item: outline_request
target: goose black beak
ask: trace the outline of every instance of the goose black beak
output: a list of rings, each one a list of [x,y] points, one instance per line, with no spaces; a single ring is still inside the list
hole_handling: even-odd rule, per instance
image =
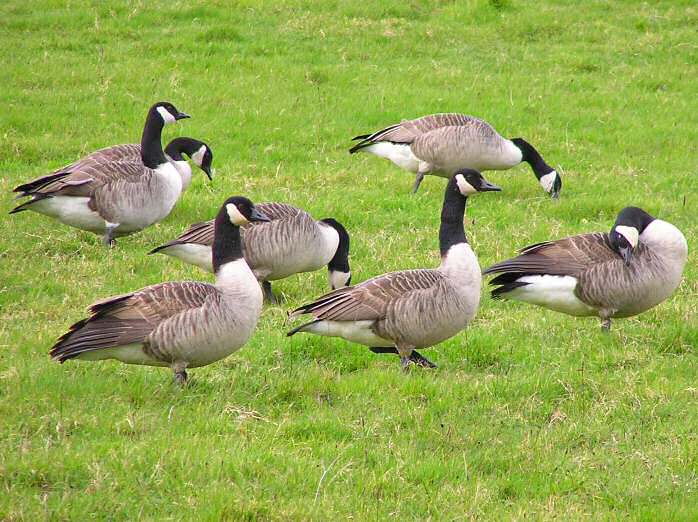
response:
[[[619,248],[620,254],[624,261],[627,267],[628,265],[629,267],[632,256],[633,251],[631,247],[622,247],[620,249]]]
[[[558,174],[555,181],[552,189],[550,193],[551,198],[554,199],[558,199],[560,195],[562,185],[560,176]]]
[[[272,220],[255,208],[253,208],[250,214],[250,216],[248,220],[252,222],[256,221],[259,222],[269,222]]]
[[[489,182],[488,181],[483,179],[482,183],[478,189],[478,191],[482,192],[489,191],[502,191],[501,187],[498,186]]]
[[[202,169],[205,173],[210,181],[212,181],[213,174],[210,166],[203,166]]]
[[[175,119],[178,120],[184,119],[191,118],[191,116],[183,112],[179,112],[176,116]]]

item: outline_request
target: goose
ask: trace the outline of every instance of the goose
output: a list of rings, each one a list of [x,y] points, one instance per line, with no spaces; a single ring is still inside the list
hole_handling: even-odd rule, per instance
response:
[[[688,254],[687,242],[681,231],[672,224],[654,217],[638,207],[626,207],[619,213],[610,233],[589,233],[536,244],[524,248],[519,256],[495,264],[485,270],[483,274],[499,274],[489,283],[497,288],[491,291],[492,297],[523,301],[574,316],[599,316],[604,331],[609,331],[612,318],[630,317],[642,313],[667,299],[679,285]]]
[[[463,223],[467,197],[480,192],[502,190],[488,182],[477,171],[466,169],[457,172],[447,185],[442,210],[439,236],[441,257],[441,265],[435,269],[421,269],[393,272],[375,277],[357,285],[336,290],[292,311],[289,316],[290,321],[307,313],[314,318],[288,332],[288,337],[302,331],[324,336],[337,337],[370,347],[374,353],[398,353],[404,370],[412,363],[432,367],[436,366],[414,350],[435,345],[455,335],[469,324],[476,314],[480,301],[481,274],[477,258],[466,239]]]
[[[187,369],[207,365],[226,357],[243,346],[252,334],[262,309],[262,292],[253,274],[242,255],[239,227],[249,222],[268,220],[249,199],[237,196],[226,199],[215,219],[215,238],[213,248],[213,264],[216,275],[215,284],[199,282],[168,282],[152,285],[131,293],[112,297],[97,302],[89,308],[90,316],[74,324],[59,338],[50,351],[51,358],[61,363],[71,359],[91,361],[114,359],[129,364],[171,367],[176,381],[182,384],[187,380]]]
[[[546,163],[536,149],[523,138],[504,139],[489,123],[474,117],[457,113],[444,113],[424,116],[413,120],[405,120],[374,133],[356,136],[352,140],[361,140],[348,152],[368,152],[388,159],[401,168],[416,174],[412,192],[416,193],[425,175],[429,174],[449,178],[459,169],[468,168],[480,171],[509,169],[523,162],[528,162],[543,189],[554,198],[559,197],[561,186],[561,176]]]
[[[51,189],[47,185],[56,180],[56,175],[66,173],[88,167],[98,168],[102,165],[114,162],[128,162],[141,163],[141,144],[121,144],[100,149],[75,162],[25,184],[16,187],[13,191],[19,193],[18,198],[30,196],[42,188]],[[211,167],[213,156],[212,150],[206,143],[189,137],[179,137],[170,141],[164,150],[166,158],[172,162],[177,169],[182,180],[182,191],[186,190],[191,183],[192,175],[192,169],[184,155],[188,156],[207,176],[211,181],[213,176]]]
[[[193,163],[203,171],[211,182],[213,178],[213,172],[211,167],[213,159],[213,153],[209,146],[204,142],[188,137],[179,137],[170,141],[164,150],[165,155],[176,167],[182,179],[182,192],[186,191],[191,184],[192,174],[192,168],[184,156],[189,156]]]
[[[181,193],[183,185],[182,178],[176,166],[166,158],[161,145],[162,126],[190,116],[179,111],[170,102],[158,102],[149,109],[142,136],[140,150],[140,161],[116,158],[104,161],[87,158],[42,179],[16,187],[13,191],[32,198],[13,209],[10,213],[32,210],[44,214],[70,226],[103,235],[105,245],[113,246],[115,237],[127,235],[141,230],[163,219],[170,213]]]
[[[253,223],[243,227],[242,232],[244,257],[263,287],[265,296],[270,303],[277,303],[271,288],[271,281],[282,279],[297,273],[313,271],[327,265],[329,284],[333,290],[350,284],[351,276],[349,264],[349,235],[343,225],[334,218],[327,218],[317,221],[303,210],[284,203],[272,202],[256,205],[271,221],[267,223]],[[212,268],[211,257],[211,246],[213,242],[213,221],[193,224],[177,238],[153,249],[149,254],[160,253],[177,258],[210,272]]]

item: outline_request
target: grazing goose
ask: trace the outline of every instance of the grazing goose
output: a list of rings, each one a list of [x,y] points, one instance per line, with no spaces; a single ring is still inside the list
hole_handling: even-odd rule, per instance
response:
[[[668,298],[678,286],[687,260],[687,243],[683,234],[672,224],[655,218],[638,207],[627,207],[620,212],[610,233],[590,233],[532,245],[522,250],[519,256],[496,264],[486,269],[483,274],[500,274],[489,283],[498,287],[492,291],[492,297],[519,300],[575,316],[599,316],[606,331],[610,330],[611,318],[634,316],[651,308]]]
[[[468,168],[480,171],[509,169],[524,161],[528,163],[545,191],[555,198],[559,196],[561,185],[560,175],[546,163],[534,147],[522,138],[504,139],[490,124],[474,117],[456,113],[428,115],[414,120],[406,120],[371,134],[357,136],[352,139],[361,141],[350,149],[350,153],[365,151],[388,159],[400,167],[416,174],[413,193],[417,191],[426,173],[449,178],[459,169]]]
[[[467,197],[478,192],[499,191],[499,187],[488,183],[477,171],[466,169],[456,173],[447,185],[441,214],[440,239],[441,265],[436,269],[422,269],[393,272],[376,277],[357,285],[340,289],[325,295],[311,303],[298,308],[290,314],[290,319],[305,314],[312,314],[313,320],[290,331],[287,335],[291,336],[298,332],[307,332],[325,336],[337,337],[368,346],[376,353],[398,353],[404,369],[412,362],[425,366],[435,366],[413,350],[434,345],[453,336],[466,327],[476,314],[480,298],[481,274],[477,259],[466,239],[463,222]]]
[[[330,286],[332,290],[348,285],[351,278],[349,263],[349,236],[342,224],[330,217],[316,222],[306,211],[283,203],[261,203],[256,206],[272,221],[265,223],[253,223],[242,228],[244,257],[264,288],[265,296],[270,302],[275,303],[270,281],[282,279],[297,273],[313,271],[327,265]],[[177,238],[152,250],[150,254],[161,253],[177,258],[211,272],[211,246],[213,242],[213,221],[208,221],[192,225]]]
[[[204,142],[188,137],[174,138],[166,147],[164,151],[166,156],[176,167],[182,179],[182,192],[186,191],[191,182],[192,176],[192,170],[190,165],[183,155],[187,155],[207,176],[209,180],[212,180],[213,174],[211,166],[213,159],[213,155],[209,146]]]
[[[131,234],[160,221],[170,213],[182,191],[182,177],[176,166],[166,158],[161,145],[162,126],[190,116],[178,111],[170,102],[160,102],[150,107],[143,131],[140,150],[140,161],[126,159],[120,159],[118,155],[112,160],[98,161],[89,158],[77,162],[51,175],[17,187],[13,190],[32,198],[9,213],[31,210],[50,216],[67,225],[103,235],[104,244],[112,246],[116,237]],[[127,150],[133,147],[126,144]]]
[[[116,162],[141,163],[141,144],[122,144],[100,149],[75,162],[25,184],[16,187],[13,191],[19,193],[18,198],[29,196],[43,188],[48,191],[57,186],[45,187],[56,180],[56,174],[63,174],[89,167],[93,167],[99,169],[100,165]],[[198,167],[205,172],[208,178],[212,180],[212,171],[211,167],[213,156],[210,147],[204,142],[188,137],[180,137],[172,140],[164,149],[165,156],[172,162],[177,169],[182,180],[182,191],[186,190],[191,182],[192,170],[184,155],[188,155]],[[65,182],[65,177],[58,180]]]
[[[93,360],[115,359],[125,363],[155,366],[169,366],[174,371],[176,380],[183,384],[187,379],[186,369],[207,365],[226,357],[244,345],[254,330],[262,308],[262,293],[253,274],[242,255],[239,227],[251,221],[266,221],[266,217],[256,209],[251,201],[242,197],[233,197],[226,200],[215,219],[215,238],[213,248],[213,264],[216,275],[215,285],[199,282],[169,282],[149,286],[135,292],[98,301],[90,307],[91,316],[74,324],[56,343],[49,352],[52,358],[62,363],[68,359]]]

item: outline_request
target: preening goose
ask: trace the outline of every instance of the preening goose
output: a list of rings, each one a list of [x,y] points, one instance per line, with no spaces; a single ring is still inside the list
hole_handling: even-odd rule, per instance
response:
[[[350,149],[350,153],[365,151],[388,159],[400,167],[416,174],[413,193],[417,192],[420,184],[426,174],[450,178],[459,169],[468,168],[480,171],[509,169],[523,162],[528,162],[543,189],[556,199],[560,195],[561,185],[560,175],[546,163],[536,149],[522,138],[506,139],[499,135],[493,127],[484,121],[471,116],[455,113],[445,113],[425,116],[414,120],[406,120],[371,134],[357,136],[352,139],[361,141]]]
[[[180,112],[170,102],[159,102],[151,107],[147,116],[141,141],[139,161],[133,161],[133,145],[124,145],[125,157],[100,154],[95,158],[85,158],[54,173],[14,189],[20,196],[31,196],[30,200],[13,209],[10,213],[31,210],[47,215],[71,226],[103,235],[105,244],[112,245],[115,237],[127,235],[143,229],[161,220],[170,213],[181,193],[183,185],[182,176],[173,162],[166,158],[161,145],[162,126],[190,116]]]
[[[291,336],[298,332],[307,332],[325,336],[337,337],[368,346],[376,353],[398,353],[404,369],[412,362],[426,366],[435,366],[413,350],[434,345],[453,336],[466,327],[476,314],[480,299],[481,275],[478,261],[465,236],[463,222],[467,197],[478,192],[499,191],[499,187],[489,183],[476,171],[466,169],[456,173],[447,185],[442,210],[439,236],[442,261],[438,269],[422,269],[393,272],[376,277],[357,285],[337,290],[294,310],[290,315],[290,319],[309,313],[314,319],[290,331],[287,335]]]
[[[313,271],[327,265],[330,288],[335,289],[348,285],[351,278],[349,263],[349,236],[344,226],[333,218],[328,218],[317,221],[303,210],[284,203],[261,203],[256,206],[272,221],[265,223],[253,223],[243,227],[242,232],[244,257],[263,286],[265,295],[270,302],[276,302],[269,283],[297,273]],[[211,246],[213,242],[213,221],[208,221],[192,225],[177,238],[154,249],[149,254],[161,253],[177,258],[211,272]]]
[[[611,318],[634,316],[651,308],[668,298],[680,283],[688,252],[686,239],[679,229],[667,222],[657,219],[638,207],[627,207],[620,212],[610,233],[589,233],[536,244],[523,249],[521,255],[494,265],[485,270],[483,274],[500,274],[489,283],[498,287],[492,291],[492,297],[519,300],[575,316],[599,316],[605,330],[610,330]]]
[[[74,324],[56,343],[50,351],[52,358],[62,363],[69,359],[94,360],[115,359],[125,363],[155,366],[169,366],[175,373],[176,380],[182,383],[187,379],[186,369],[207,365],[226,357],[244,345],[254,330],[262,308],[262,293],[253,274],[242,255],[239,227],[249,222],[268,220],[247,198],[233,197],[225,201],[215,220],[215,236],[213,248],[213,265],[216,275],[216,284],[197,282],[171,282],[152,285],[132,293],[113,297],[97,302],[90,307],[91,316]]]

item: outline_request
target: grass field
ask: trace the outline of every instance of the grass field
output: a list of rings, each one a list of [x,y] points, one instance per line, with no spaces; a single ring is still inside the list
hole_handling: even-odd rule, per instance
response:
[[[214,152],[215,182],[198,173],[182,201],[165,221],[105,251],[97,236],[70,229],[32,212],[0,217],[0,520],[75,519],[304,520],[413,518],[437,520],[574,519],[698,520],[698,271],[696,267],[698,163],[698,8],[694,1],[644,2],[463,1],[305,2],[82,2],[0,2],[0,37],[3,44],[0,120],[3,214],[12,208],[12,187],[106,145],[138,141],[148,105],[167,99],[194,117],[164,131],[164,141],[183,134],[208,141]],[[106,362],[54,364],[46,354],[52,343],[94,300],[161,281],[211,278],[194,268],[147,252],[195,221],[211,217],[226,196],[240,194],[258,201],[284,201],[344,222],[351,234],[354,282],[391,270],[438,265],[438,223],[444,180],[428,177],[416,198],[409,194],[413,177],[376,156],[347,154],[351,137],[411,116],[456,110],[485,118],[506,136],[525,136],[563,176],[562,199],[553,202],[543,193],[527,165],[485,176],[505,191],[470,199],[466,231],[483,267],[532,242],[583,232],[609,229],[619,208],[633,203],[680,227],[691,251],[683,283],[671,299],[639,317],[616,321],[610,337],[600,333],[597,320],[572,318],[522,304],[494,302],[484,292],[479,315],[469,329],[425,353],[440,369],[403,374],[396,357],[378,356],[341,340],[285,335],[286,310],[326,291],[326,272],[300,275],[274,285],[287,302],[264,310],[256,334],[241,351],[215,365],[192,371],[188,388],[173,386],[171,371]]]

